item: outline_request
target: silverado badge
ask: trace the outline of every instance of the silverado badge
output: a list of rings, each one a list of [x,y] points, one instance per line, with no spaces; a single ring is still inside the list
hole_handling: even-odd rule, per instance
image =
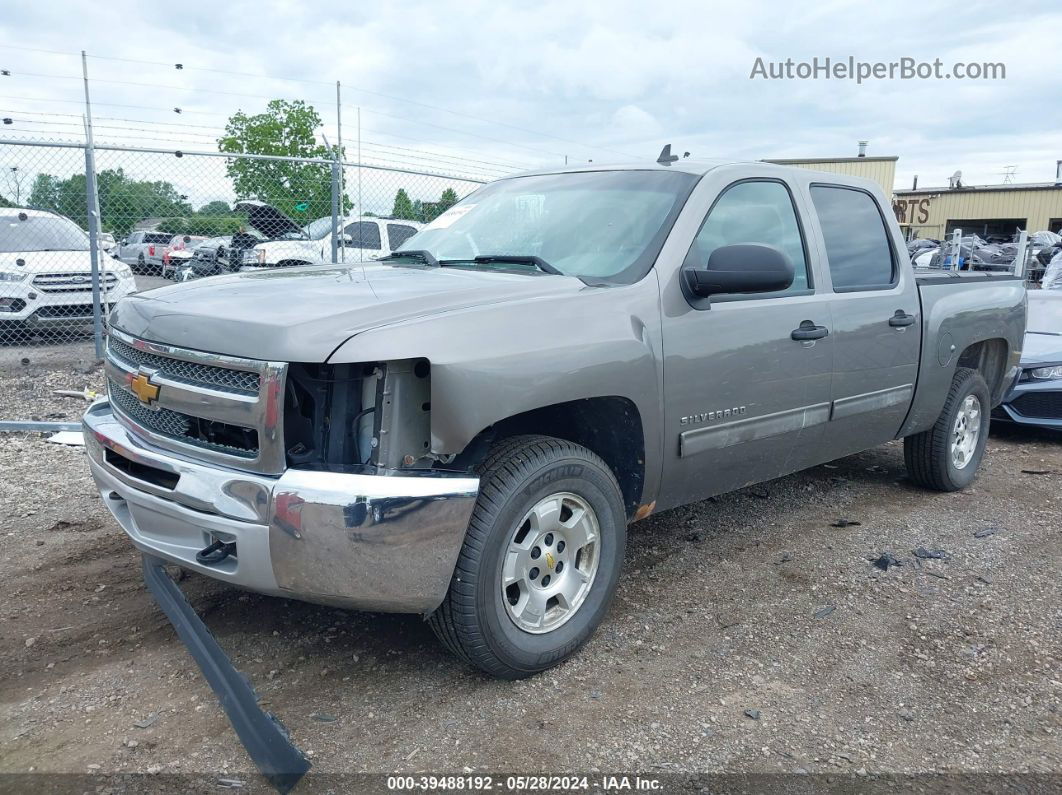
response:
[[[143,404],[149,405],[158,399],[160,392],[160,387],[150,382],[150,375],[140,372],[135,375],[131,375],[129,383],[130,389]]]

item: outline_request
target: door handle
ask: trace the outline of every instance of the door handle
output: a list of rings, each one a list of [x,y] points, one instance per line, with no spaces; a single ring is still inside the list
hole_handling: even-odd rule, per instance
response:
[[[889,319],[889,325],[893,327],[906,327],[914,324],[915,320],[915,316],[904,312],[903,310],[897,310],[894,315],[894,316]]]
[[[824,326],[816,325],[810,321],[803,321],[798,328],[791,332],[791,339],[798,341],[805,341],[821,339],[828,335],[828,329]]]

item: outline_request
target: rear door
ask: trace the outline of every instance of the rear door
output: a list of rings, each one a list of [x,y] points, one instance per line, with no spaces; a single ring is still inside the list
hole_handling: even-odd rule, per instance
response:
[[[834,362],[831,415],[819,457],[820,462],[864,450],[894,438],[901,427],[913,397],[921,345],[920,303],[913,272],[901,254],[900,244],[886,221],[886,208],[871,191],[840,185],[812,183],[809,189],[815,220],[814,228],[827,266],[833,320]]]
[[[797,276],[789,289],[775,293],[695,298],[681,291],[682,268],[664,289],[662,326],[664,353],[665,434],[664,465],[659,507],[682,504],[790,472],[802,465],[796,453],[814,446],[828,418],[833,345],[828,294],[821,292],[802,221],[807,207],[789,179],[764,177],[723,184],[707,195],[715,195],[682,266],[704,265],[715,248],[738,243],[756,243],[773,246],[790,256]],[[816,339],[794,339],[795,330],[818,329]],[[711,173],[705,179],[706,187],[719,177]]]

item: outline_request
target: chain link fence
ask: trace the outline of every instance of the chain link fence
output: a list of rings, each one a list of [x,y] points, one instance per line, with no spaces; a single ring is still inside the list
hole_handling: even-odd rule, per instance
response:
[[[445,210],[478,187],[484,180],[465,175],[327,160],[63,143],[0,140],[0,166],[18,175],[17,190],[0,191],[0,357],[6,369],[34,359],[72,362],[76,368],[100,359],[108,313],[118,300],[135,292],[242,270],[372,261],[390,253]],[[13,401],[0,412],[0,420],[31,420],[32,405]]]

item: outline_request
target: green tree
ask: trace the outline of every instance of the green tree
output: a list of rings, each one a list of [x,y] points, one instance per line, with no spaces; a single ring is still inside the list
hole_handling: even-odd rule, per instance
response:
[[[226,201],[215,200],[201,206],[197,213],[202,216],[228,216],[232,214],[232,210]]]
[[[395,219],[412,220],[418,220],[418,214],[413,203],[404,188],[399,188],[396,194],[393,207],[391,214]]]
[[[457,193],[453,188],[446,188],[442,193],[439,203],[440,212],[444,212],[448,209],[456,204],[459,200]]]
[[[227,175],[232,178],[238,197],[257,199],[272,205],[296,220],[308,220],[331,214],[331,164],[231,158],[226,165]],[[335,153],[317,142],[317,132],[322,126],[322,120],[314,108],[301,100],[291,101],[277,99],[269,102],[265,112],[253,115],[238,111],[226,123],[226,135],[218,140],[219,151],[230,153],[259,154],[303,158],[332,158]],[[344,194],[341,204],[343,214],[348,212],[351,204]]]
[[[120,168],[100,172],[97,176],[97,189],[99,198],[102,230],[121,236],[127,235],[136,222],[149,217],[187,216],[192,214],[192,208],[179,194],[171,183],[163,181],[143,181],[132,179]],[[35,178],[30,195],[30,206],[65,215],[87,229],[87,204],[85,174],[77,174],[65,179],[42,173]]]

